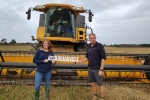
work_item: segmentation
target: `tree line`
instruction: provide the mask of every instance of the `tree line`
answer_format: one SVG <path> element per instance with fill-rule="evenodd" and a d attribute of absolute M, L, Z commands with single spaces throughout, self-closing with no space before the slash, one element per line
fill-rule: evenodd
<path fill-rule="evenodd" d="M 150 47 L 150 44 L 110 44 L 112 45 L 108 45 L 106 46 L 113 47 Z"/>
<path fill-rule="evenodd" d="M 28 42 L 26 43 L 17 43 L 17 42 L 15 39 L 11 39 L 10 43 L 9 41 L 8 43 L 6 38 L 2 38 L 4 39 L 1 39 L 0 44 L 32 44 Z"/>
<path fill-rule="evenodd" d="M 7 43 L 12 44 L 16 44 L 17 43 L 15 39 L 13 39 L 9 42 L 8 43 L 6 38 L 3 38 L 1 41 L 1 45 L 2 43 L 5 44 L 9 44 Z"/>

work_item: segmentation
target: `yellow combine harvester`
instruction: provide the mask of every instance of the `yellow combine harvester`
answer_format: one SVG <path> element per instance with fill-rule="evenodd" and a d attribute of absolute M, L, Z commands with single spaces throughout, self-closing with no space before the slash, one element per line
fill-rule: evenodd
<path fill-rule="evenodd" d="M 60 50 L 64 52 L 81 52 L 85 51 L 85 49 L 87 42 L 86 35 L 87 37 L 87 29 L 91 29 L 91 31 L 93 30 L 89 27 L 87 25 L 85 22 L 85 16 L 81 15 L 81 13 L 89 13 L 89 23 L 90 21 L 91 23 L 93 14 L 92 14 L 91 10 L 86 10 L 82 7 L 78 7 L 66 4 L 47 4 L 43 5 L 38 5 L 32 8 L 29 8 L 27 12 L 26 11 L 27 17 L 27 19 L 30 19 L 32 9 L 34 11 L 44 12 L 42 13 L 44 14 L 40 14 L 40 17 L 39 26 L 37 30 L 36 39 L 32 35 L 32 40 L 36 40 L 40 43 L 33 46 L 36 51 L 40 45 L 40 44 L 44 38 L 49 40 L 52 42 L 53 46 L 55 52 L 60 52 Z"/>
<path fill-rule="evenodd" d="M 31 80 L 35 79 L 34 78 L 35 70 L 35 64 L 32 63 L 32 61 L 35 51 L 39 48 L 40 44 L 44 38 L 49 39 L 52 43 L 54 48 L 55 56 L 70 57 L 78 57 L 78 61 L 84 57 L 85 53 L 84 53 L 87 43 L 87 29 L 91 29 L 92 33 L 92 29 L 86 25 L 85 20 L 85 16 L 79 14 L 84 13 L 88 13 L 89 15 L 89 20 L 91 23 L 93 14 L 92 14 L 91 10 L 86 10 L 82 7 L 78 7 L 66 4 L 46 4 L 44 5 L 38 5 L 32 8 L 29 8 L 27 12 L 26 11 L 27 17 L 27 19 L 30 19 L 31 15 L 31 11 L 36 11 L 43 12 L 43 14 L 40 14 L 39 26 L 37 30 L 36 38 L 32 37 L 33 40 L 37 40 L 38 44 L 33 46 L 34 48 L 34 52 L 10 51 L 11 52 L 5 51 L 1 51 L 0 54 L 0 77 L 1 81 L 6 82 L 13 82 L 17 80 L 22 81 L 26 81 L 26 79 Z M 128 81 L 139 83 L 139 82 L 150 83 L 150 55 L 146 54 L 107 54 L 107 58 L 106 63 L 104 74 L 104 78 L 106 81 L 125 82 L 130 82 Z M 60 82 L 64 81 L 65 80 L 69 81 L 70 80 L 79 81 L 79 80 L 83 82 L 83 80 L 87 82 L 87 63 L 89 62 L 85 62 L 83 65 L 76 62 L 68 62 L 58 61 L 56 65 L 53 66 L 52 80 L 56 80 Z"/>

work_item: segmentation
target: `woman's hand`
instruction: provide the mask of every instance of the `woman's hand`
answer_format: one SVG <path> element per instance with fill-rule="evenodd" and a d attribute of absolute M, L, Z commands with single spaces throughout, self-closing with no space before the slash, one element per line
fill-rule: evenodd
<path fill-rule="evenodd" d="M 48 61 L 48 59 L 45 59 L 44 62 L 47 63 Z"/>
<path fill-rule="evenodd" d="M 55 64 L 57 62 L 54 60 L 52 60 L 52 64 Z"/>

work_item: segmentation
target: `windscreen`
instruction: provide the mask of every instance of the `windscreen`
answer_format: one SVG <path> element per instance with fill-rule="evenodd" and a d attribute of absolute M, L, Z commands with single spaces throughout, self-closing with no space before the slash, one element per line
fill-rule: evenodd
<path fill-rule="evenodd" d="M 47 10 L 46 17 L 45 32 L 45 36 L 48 37 L 72 37 L 70 38 L 74 37 L 73 22 L 72 17 L 73 13 L 72 15 L 71 12 L 67 9 L 63 8 L 59 8 L 58 7 L 54 8 L 51 8 Z"/>

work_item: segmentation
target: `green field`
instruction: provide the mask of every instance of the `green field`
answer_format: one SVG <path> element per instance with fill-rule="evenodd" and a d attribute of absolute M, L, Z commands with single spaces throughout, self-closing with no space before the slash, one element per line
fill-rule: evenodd
<path fill-rule="evenodd" d="M 128 86 L 124 85 L 116 86 L 118 85 L 112 86 L 108 86 L 110 85 L 105 86 L 105 100 L 149 100 L 150 97 L 149 92 L 150 85 L 143 86 L 142 84 L 140 85 L 132 85 Z M 51 86 L 50 93 L 50 100 L 90 100 L 90 99 L 92 95 L 91 87 L 81 86 L 61 86 L 63 87 L 57 86 Z M 0 100 L 32 100 L 34 99 L 34 95 L 33 92 L 34 86 L 32 85 L 0 85 Z M 40 100 L 44 100 L 44 86 L 41 86 L 40 93 Z"/>

